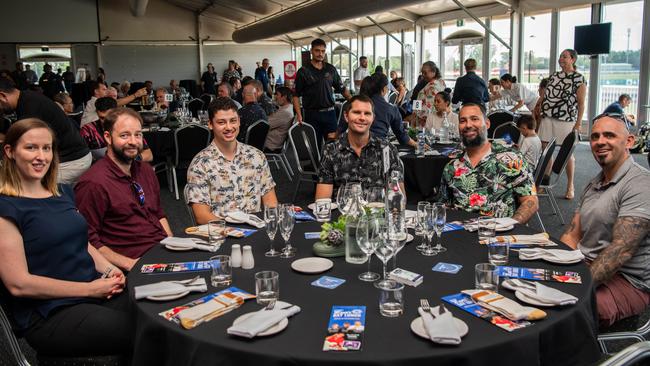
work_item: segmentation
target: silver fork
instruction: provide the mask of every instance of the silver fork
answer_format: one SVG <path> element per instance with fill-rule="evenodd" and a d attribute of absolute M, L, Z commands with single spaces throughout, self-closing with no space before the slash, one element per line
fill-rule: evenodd
<path fill-rule="evenodd" d="M 439 315 L 441 315 L 447 312 L 448 312 L 448 311 L 445 306 L 444 303 L 440 303 L 439 308 Z"/>
<path fill-rule="evenodd" d="M 421 299 L 420 302 L 420 306 L 423 310 L 424 311 L 430 313 L 435 319 L 435 313 L 434 315 L 432 311 L 431 313 L 431 308 L 429 303 L 428 300 L 424 299 Z"/>

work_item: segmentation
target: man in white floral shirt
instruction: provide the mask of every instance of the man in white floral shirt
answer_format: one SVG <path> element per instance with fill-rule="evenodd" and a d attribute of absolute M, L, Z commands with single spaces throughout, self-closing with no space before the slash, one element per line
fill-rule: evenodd
<path fill-rule="evenodd" d="M 521 223 L 526 223 L 538 209 L 538 201 L 532 176 L 522 155 L 517 151 L 496 143 L 491 144 L 486 137 L 490 122 L 486 115 L 485 107 L 481 104 L 467 103 L 461 109 L 459 115 L 459 131 L 465 147 L 464 155 L 448 163 L 443 172 L 440 194 L 440 199 L 455 208 L 487 215 L 496 215 L 502 217 L 511 217 Z"/>
<path fill-rule="evenodd" d="M 275 207 L 277 203 L 273 180 L 268 163 L 263 153 L 257 149 L 236 140 L 240 126 L 240 122 L 235 103 L 230 98 L 217 98 L 208 108 L 211 129 L 214 137 L 212 143 L 194 157 L 188 169 L 187 176 L 186 202 L 192 208 L 197 224 L 204 224 L 231 211 L 260 212 L 261 203 L 268 207 Z"/>

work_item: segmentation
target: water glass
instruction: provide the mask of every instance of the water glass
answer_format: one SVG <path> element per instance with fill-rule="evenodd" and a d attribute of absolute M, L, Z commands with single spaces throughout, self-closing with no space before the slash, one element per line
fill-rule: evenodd
<path fill-rule="evenodd" d="M 489 243 L 493 242 L 495 237 L 496 221 L 493 217 L 489 216 L 482 216 L 478 218 L 478 232 L 479 242 Z"/>
<path fill-rule="evenodd" d="M 279 274 L 274 271 L 263 271 L 255 273 L 255 287 L 257 299 L 257 303 L 262 305 L 266 305 L 271 302 L 279 300 Z"/>
<path fill-rule="evenodd" d="M 404 298 L 403 293 L 404 285 L 401 284 L 394 281 L 389 281 L 391 282 L 390 286 L 380 288 L 379 305 L 380 315 L 387 317 L 399 317 L 404 311 Z"/>
<path fill-rule="evenodd" d="M 509 242 L 508 241 L 504 242 L 492 242 L 487 245 L 488 249 L 488 260 L 492 265 L 502 266 L 507 265 L 509 256 Z"/>
<path fill-rule="evenodd" d="M 385 213 L 385 191 L 383 187 L 371 187 L 366 190 L 365 198 L 367 210 L 371 216 L 376 216 L 383 217 Z"/>
<path fill-rule="evenodd" d="M 230 256 L 226 255 L 218 255 L 216 256 L 210 257 L 209 261 L 212 268 L 211 281 L 212 286 L 216 287 L 223 286 L 229 286 L 232 282 L 232 270 Z"/>
<path fill-rule="evenodd" d="M 430 203 L 425 201 L 420 201 L 417 205 L 416 217 L 415 228 L 415 234 L 422 237 L 422 242 L 415 248 L 418 250 L 423 250 L 427 248 L 426 235 L 426 227 L 425 229 L 426 221 L 425 223 L 426 217 L 426 210 L 425 212 L 426 207 L 430 205 Z"/>
<path fill-rule="evenodd" d="M 322 199 L 317 199 L 315 202 L 315 210 L 316 218 L 318 222 L 329 222 L 331 219 L 331 205 L 332 203 L 330 198 L 324 198 Z"/>
<path fill-rule="evenodd" d="M 225 241 L 226 227 L 226 221 L 219 219 L 215 220 L 208 221 L 208 226 L 209 244 L 213 246 L 219 246 Z"/>
<path fill-rule="evenodd" d="M 475 265 L 475 288 L 483 290 L 490 290 L 496 292 L 498 291 L 499 277 L 497 270 L 497 266 L 489 263 L 480 263 Z"/>
<path fill-rule="evenodd" d="M 371 272 L 371 263 L 372 255 L 381 240 L 380 225 L 380 221 L 378 218 L 368 217 L 362 217 L 359 221 L 356 232 L 356 239 L 360 249 L 368 256 L 368 271 L 359 275 L 358 278 L 363 281 L 372 282 L 380 278 L 378 273 Z"/>

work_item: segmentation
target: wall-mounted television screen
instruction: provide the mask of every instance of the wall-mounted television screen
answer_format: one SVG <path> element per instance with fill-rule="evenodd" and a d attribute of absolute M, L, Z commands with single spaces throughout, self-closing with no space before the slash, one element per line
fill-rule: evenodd
<path fill-rule="evenodd" d="M 581 55 L 586 55 L 607 54 L 610 52 L 611 38 L 611 23 L 601 23 L 599 24 L 594 24 L 575 27 L 574 47 L 577 53 Z"/>

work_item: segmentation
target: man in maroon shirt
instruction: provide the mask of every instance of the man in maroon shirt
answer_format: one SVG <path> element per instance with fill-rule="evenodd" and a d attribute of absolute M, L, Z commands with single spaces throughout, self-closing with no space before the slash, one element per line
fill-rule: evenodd
<path fill-rule="evenodd" d="M 122 269 L 130 270 L 138 259 L 149 249 L 167 236 L 172 236 L 171 229 L 160 204 L 159 186 L 151 165 L 134 160 L 143 150 L 142 121 L 139 114 L 127 108 L 116 108 L 109 111 L 104 120 L 104 137 L 107 143 L 106 157 L 93 165 L 80 179 L 75 188 L 75 198 L 78 209 L 88 222 L 88 230 L 89 242 L 94 246 L 111 262 Z"/>

